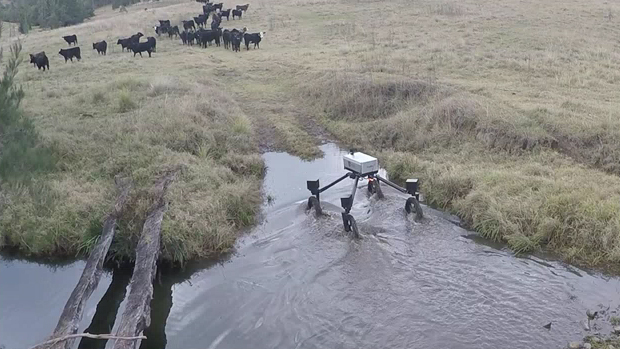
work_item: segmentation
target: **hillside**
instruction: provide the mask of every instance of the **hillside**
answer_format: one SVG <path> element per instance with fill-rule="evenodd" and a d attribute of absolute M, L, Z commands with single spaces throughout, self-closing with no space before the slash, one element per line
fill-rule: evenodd
<path fill-rule="evenodd" d="M 599 1 L 490 1 L 397 1 L 387 2 L 340 0 L 265 0 L 253 3 L 242 21 L 224 21 L 223 28 L 246 27 L 252 32 L 267 31 L 260 49 L 236 53 L 213 47 L 206 49 L 183 46 L 179 40 L 158 37 L 158 52 L 151 58 L 134 58 L 115 45 L 106 56 L 98 56 L 88 45 L 104 38 L 111 44 L 140 30 L 150 36 L 158 19 L 170 19 L 176 24 L 202 11 L 199 3 L 158 4 L 158 9 L 136 4 L 123 14 L 104 9 L 86 23 L 68 28 L 31 33 L 22 39 L 26 53 L 46 51 L 51 59 L 51 72 L 40 72 L 25 63 L 19 76 L 27 94 L 23 107 L 60 160 L 56 171 L 37 176 L 26 192 L 21 185 L 6 183 L 2 187 L 13 203 L 0 220 L 5 241 L 36 254 L 83 251 L 96 234 L 98 223 L 113 199 L 113 175 L 130 173 L 145 189 L 163 169 L 181 164 L 187 167 L 181 182 L 172 188 L 170 215 L 166 218 L 164 236 L 165 256 L 180 261 L 230 247 L 237 230 L 253 222 L 260 198 L 261 150 L 284 150 L 309 159 L 320 154 L 316 145 L 327 133 L 347 146 L 355 146 L 380 156 L 393 178 L 420 176 L 428 203 L 455 213 L 484 236 L 505 241 L 517 251 L 526 252 L 545 247 L 572 261 L 599 265 L 620 262 L 620 142 L 618 41 L 620 5 Z M 148 199 L 147 193 L 138 193 L 122 230 L 125 241 L 132 241 Z M 57 53 L 64 44 L 60 36 L 77 33 L 83 52 L 82 62 L 65 64 Z M 123 257 L 131 244 L 120 240 L 114 251 Z"/>

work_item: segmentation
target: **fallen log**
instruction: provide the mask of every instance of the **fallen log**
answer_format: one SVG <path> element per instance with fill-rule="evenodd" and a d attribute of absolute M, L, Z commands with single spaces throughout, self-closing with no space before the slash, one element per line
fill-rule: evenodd
<path fill-rule="evenodd" d="M 174 179 L 178 170 L 170 172 L 158 181 L 153 191 L 153 195 L 156 199 L 154 203 L 149 210 L 136 249 L 136 259 L 132 277 L 130 283 L 130 290 L 126 300 L 126 305 L 116 333 L 117 337 L 130 337 L 137 336 L 145 330 L 150 324 L 150 304 L 153 293 L 153 282 L 157 269 L 156 263 L 160 254 L 161 226 L 163 216 L 167 209 L 167 204 L 164 198 L 168 186 Z M 113 349 L 134 349 L 139 346 L 140 341 L 126 340 L 117 340 Z"/>
<path fill-rule="evenodd" d="M 128 197 L 131 186 L 131 182 L 118 179 L 115 181 L 117 189 L 119 193 L 111 213 L 105 218 L 101 235 L 97 244 L 93 249 L 90 254 L 82 274 L 78 282 L 66 304 L 51 338 L 56 338 L 42 347 L 57 349 L 68 349 L 72 348 L 76 338 L 80 338 L 76 335 L 83 314 L 84 306 L 89 298 L 97 287 L 101 277 L 103 265 L 106 256 L 113 239 L 117 220 L 120 215 Z M 59 341 L 58 338 L 64 338 Z"/>
<path fill-rule="evenodd" d="M 78 338 L 103 339 L 107 340 L 112 339 L 133 340 L 146 339 L 146 336 L 124 337 L 120 337 L 108 334 L 98 334 L 83 333 L 79 334 L 73 334 L 51 339 L 45 342 L 41 343 L 29 348 L 30 349 L 36 349 L 44 347 L 44 346 L 56 344 L 60 342 L 67 341 Z"/>

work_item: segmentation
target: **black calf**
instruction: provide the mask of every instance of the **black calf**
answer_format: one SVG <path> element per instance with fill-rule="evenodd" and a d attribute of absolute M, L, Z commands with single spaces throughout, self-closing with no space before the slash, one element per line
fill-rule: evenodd
<path fill-rule="evenodd" d="M 229 20 L 229 16 L 230 16 L 231 9 L 227 9 L 229 10 L 221 11 L 219 15 L 220 15 L 221 18 L 226 17 L 227 21 Z"/>
<path fill-rule="evenodd" d="M 154 47 L 152 42 L 141 42 L 143 43 L 137 42 L 139 43 L 132 43 L 132 47 L 131 48 L 134 53 L 134 58 L 138 53 L 142 58 L 142 52 L 147 52 L 150 58 Z"/>
<path fill-rule="evenodd" d="M 49 70 L 49 61 L 44 51 L 36 54 L 30 54 L 30 62 L 40 70 L 42 67 L 45 72 L 46 68 Z"/>
<path fill-rule="evenodd" d="M 69 60 L 73 61 L 74 56 L 78 61 L 81 60 L 81 55 L 80 48 L 78 47 L 72 47 L 74 48 L 65 49 L 61 49 L 58 54 L 62 55 L 65 59 L 65 63 Z"/>
<path fill-rule="evenodd" d="M 70 35 L 68 36 L 63 36 L 63 38 L 70 46 L 73 42 L 74 45 L 78 44 L 77 36 L 75 35 Z"/>
<path fill-rule="evenodd" d="M 238 17 L 240 20 L 242 17 L 243 12 L 242 10 L 238 10 L 234 9 L 236 10 L 232 10 L 232 15 L 234 21 L 235 17 Z"/>
<path fill-rule="evenodd" d="M 106 55 L 107 47 L 107 43 L 106 41 L 103 41 L 99 42 L 93 43 L 93 49 L 96 49 L 99 55 L 100 54 Z"/>
<path fill-rule="evenodd" d="M 190 29 L 195 31 L 196 28 L 195 27 L 194 21 L 192 20 L 187 21 L 183 20 L 183 26 L 184 30 L 190 30 Z"/>

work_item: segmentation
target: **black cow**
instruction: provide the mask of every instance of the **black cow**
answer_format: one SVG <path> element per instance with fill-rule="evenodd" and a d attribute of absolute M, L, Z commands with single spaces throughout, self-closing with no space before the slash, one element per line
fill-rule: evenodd
<path fill-rule="evenodd" d="M 197 17 L 194 17 L 194 20 L 196 24 L 200 27 L 203 27 L 206 23 L 208 18 L 206 15 L 202 14 Z"/>
<path fill-rule="evenodd" d="M 189 20 L 187 21 L 183 20 L 183 26 L 184 30 L 189 30 L 191 29 L 195 31 L 195 24 L 193 20 Z"/>
<path fill-rule="evenodd" d="M 143 36 L 145 36 L 140 32 L 137 33 L 133 35 L 129 38 L 131 43 L 135 43 L 139 42 L 139 39 Z"/>
<path fill-rule="evenodd" d="M 219 9 L 221 12 L 223 5 L 223 3 L 215 3 L 217 4 L 213 4 L 213 9 L 215 10 Z"/>
<path fill-rule="evenodd" d="M 78 47 L 72 47 L 74 48 L 65 49 L 61 49 L 58 54 L 62 55 L 65 59 L 65 63 L 69 60 L 73 61 L 74 56 L 78 61 L 81 60 L 81 55 L 80 48 Z"/>
<path fill-rule="evenodd" d="M 231 42 L 232 50 L 235 52 L 240 52 L 240 47 L 242 39 L 242 33 L 238 31 L 235 32 L 231 31 Z"/>
<path fill-rule="evenodd" d="M 249 4 L 244 4 L 246 5 L 236 5 L 236 8 L 237 10 L 246 11 L 248 10 Z"/>
<path fill-rule="evenodd" d="M 224 11 L 221 11 L 219 15 L 221 16 L 219 17 L 226 17 L 227 21 L 229 20 L 229 16 L 230 16 L 231 9 L 228 9 Z"/>
<path fill-rule="evenodd" d="M 231 38 L 231 32 L 227 29 L 225 29 L 222 34 L 222 39 L 224 46 L 225 49 L 229 49 Z"/>
<path fill-rule="evenodd" d="M 206 48 L 208 44 L 214 41 L 219 48 L 220 44 L 221 32 L 218 28 L 218 30 L 202 30 L 198 32 L 197 32 L 199 40 L 199 42 L 203 48 Z"/>
<path fill-rule="evenodd" d="M 154 26 L 155 31 L 158 36 L 162 35 L 160 34 L 165 34 L 169 32 L 170 27 L 164 26 Z"/>
<path fill-rule="evenodd" d="M 203 14 L 207 15 L 207 16 L 212 12 L 216 10 L 213 8 L 213 4 L 207 4 L 203 6 Z"/>
<path fill-rule="evenodd" d="M 106 55 L 107 51 L 107 43 L 105 40 L 99 42 L 93 43 L 93 49 L 96 49 L 99 55 L 100 54 Z"/>
<path fill-rule="evenodd" d="M 188 34 L 186 31 L 182 31 L 184 32 L 181 32 L 179 36 L 180 36 L 181 39 L 183 44 L 185 45 L 189 43 L 188 42 L 187 38 Z"/>
<path fill-rule="evenodd" d="M 133 42 L 131 48 L 134 54 L 134 58 L 138 53 L 142 58 L 142 52 L 147 52 L 150 58 L 151 56 L 152 51 L 153 53 L 154 46 L 152 42 L 146 41 L 148 42 Z"/>
<path fill-rule="evenodd" d="M 123 39 L 118 39 L 117 44 L 122 46 L 122 50 L 123 52 L 126 48 L 129 51 L 131 44 L 131 38 L 127 38 Z"/>
<path fill-rule="evenodd" d="M 147 39 L 147 43 L 151 44 L 152 50 L 153 52 L 157 52 L 156 49 L 156 39 L 153 37 L 148 37 Z"/>
<path fill-rule="evenodd" d="M 187 41 L 188 45 L 193 46 L 194 42 L 196 38 L 196 33 L 192 32 L 186 32 L 187 34 Z"/>
<path fill-rule="evenodd" d="M 238 10 L 234 9 L 236 10 L 232 10 L 232 15 L 234 21 L 235 17 L 238 17 L 240 20 L 242 17 L 243 12 L 242 10 Z"/>
<path fill-rule="evenodd" d="M 63 38 L 70 46 L 73 42 L 74 45 L 76 45 L 78 44 L 78 40 L 76 35 L 71 35 L 67 36 L 63 36 Z"/>
<path fill-rule="evenodd" d="M 179 27 L 177 26 L 173 26 L 175 27 L 171 27 L 168 31 L 169 38 L 172 39 L 173 36 L 178 36 L 179 34 Z"/>
<path fill-rule="evenodd" d="M 30 62 L 40 70 L 42 67 L 45 72 L 47 66 L 47 70 L 49 70 L 49 61 L 44 51 L 34 54 L 30 54 Z"/>
<path fill-rule="evenodd" d="M 170 27 L 171 25 L 171 24 L 170 20 L 159 20 L 160 26 L 161 27 Z"/>
<path fill-rule="evenodd" d="M 245 41 L 246 49 L 249 50 L 249 45 L 250 43 L 254 43 L 254 48 L 260 48 L 259 45 L 260 42 L 264 36 L 265 32 L 258 32 L 260 33 L 255 33 L 249 34 L 251 33 L 244 33 L 243 37 Z"/>

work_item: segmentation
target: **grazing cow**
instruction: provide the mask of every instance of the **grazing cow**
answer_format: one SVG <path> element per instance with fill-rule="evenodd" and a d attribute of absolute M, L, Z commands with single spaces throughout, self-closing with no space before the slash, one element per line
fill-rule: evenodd
<path fill-rule="evenodd" d="M 106 55 L 107 47 L 107 43 L 105 40 L 99 42 L 93 43 L 93 49 L 96 49 L 99 55 L 100 54 Z"/>
<path fill-rule="evenodd" d="M 220 11 L 220 17 L 226 17 L 227 21 L 229 20 L 229 16 L 230 16 L 231 9 L 228 9 L 224 11 Z"/>
<path fill-rule="evenodd" d="M 219 9 L 221 12 L 223 5 L 223 3 L 215 3 L 217 4 L 213 4 L 213 9 L 215 10 Z"/>
<path fill-rule="evenodd" d="M 238 10 L 234 9 L 236 10 L 232 10 L 232 15 L 234 21 L 235 17 L 238 17 L 240 20 L 242 17 L 243 12 L 242 10 Z"/>
<path fill-rule="evenodd" d="M 225 49 L 229 49 L 230 45 L 231 37 L 231 32 L 227 29 L 225 29 L 222 34 L 222 39 L 224 46 Z"/>
<path fill-rule="evenodd" d="M 134 58 L 138 53 L 142 58 L 142 52 L 147 52 L 150 58 L 154 48 L 154 43 L 148 41 L 146 42 L 133 42 L 131 48 L 134 54 Z"/>
<path fill-rule="evenodd" d="M 78 43 L 78 40 L 76 35 L 70 35 L 68 36 L 63 36 L 63 38 L 69 45 L 69 46 L 73 43 L 75 45 L 79 44 Z"/>
<path fill-rule="evenodd" d="M 249 45 L 250 43 L 254 43 L 254 48 L 260 48 L 259 45 L 260 41 L 261 41 L 265 34 L 265 32 L 258 32 L 260 33 L 255 33 L 249 34 L 251 33 L 245 33 L 243 36 L 247 50 L 249 50 Z"/>
<path fill-rule="evenodd" d="M 202 14 L 197 17 L 194 17 L 194 20 L 197 26 L 202 27 L 206 24 L 208 17 L 203 14 Z"/>
<path fill-rule="evenodd" d="M 246 5 L 236 5 L 236 8 L 237 10 L 246 11 L 248 10 L 249 4 L 244 4 Z"/>
<path fill-rule="evenodd" d="M 187 21 L 183 20 L 183 29 L 187 31 L 191 29 L 195 31 L 195 25 L 193 20 L 189 20 Z"/>
<path fill-rule="evenodd" d="M 232 50 L 235 52 L 240 52 L 240 47 L 242 39 L 242 36 L 241 32 L 235 32 L 231 31 L 231 42 Z"/>
<path fill-rule="evenodd" d="M 173 36 L 178 36 L 180 34 L 178 25 L 173 27 L 171 27 L 168 31 L 169 38 L 172 39 Z"/>
<path fill-rule="evenodd" d="M 74 56 L 78 61 L 81 60 L 81 56 L 80 49 L 79 47 L 72 47 L 74 48 L 65 49 L 61 49 L 58 54 L 62 55 L 65 59 L 65 63 L 69 60 L 73 61 Z"/>
<path fill-rule="evenodd" d="M 39 71 L 42 67 L 45 72 L 47 66 L 47 70 L 49 70 L 49 61 L 44 51 L 34 54 L 30 54 L 30 63 L 34 63 L 32 64 L 37 67 Z"/>
<path fill-rule="evenodd" d="M 129 51 L 131 43 L 131 38 L 127 38 L 123 39 L 118 39 L 117 44 L 122 46 L 122 50 L 123 52 L 126 48 Z"/>

